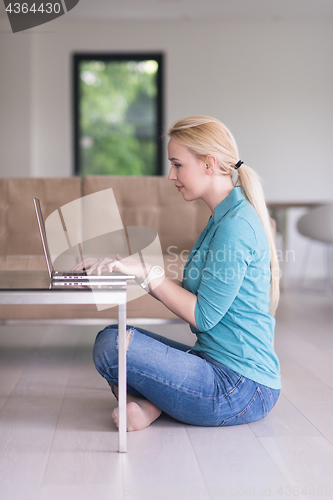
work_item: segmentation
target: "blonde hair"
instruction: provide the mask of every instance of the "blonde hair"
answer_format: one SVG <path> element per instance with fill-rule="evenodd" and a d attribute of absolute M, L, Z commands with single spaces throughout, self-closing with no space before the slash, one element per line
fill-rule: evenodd
<path fill-rule="evenodd" d="M 205 116 L 193 116 L 177 121 L 169 131 L 168 135 L 175 140 L 186 147 L 192 154 L 201 159 L 205 159 L 209 155 L 215 155 L 221 172 L 232 177 L 235 170 L 235 166 L 239 159 L 239 155 L 237 145 L 233 136 L 227 127 L 217 119 Z M 260 178 L 256 172 L 251 168 L 243 163 L 239 169 L 237 169 L 238 177 L 237 184 L 239 184 L 245 197 L 255 209 L 264 228 L 270 248 L 271 285 L 270 292 L 271 303 L 270 309 L 273 315 L 278 305 L 280 293 L 279 288 L 279 281 L 280 273 L 274 235 L 271 224 L 270 219 L 265 200 Z"/>

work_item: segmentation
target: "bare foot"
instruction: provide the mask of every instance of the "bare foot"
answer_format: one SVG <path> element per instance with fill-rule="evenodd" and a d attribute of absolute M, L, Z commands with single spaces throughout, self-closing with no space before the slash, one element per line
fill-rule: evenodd
<path fill-rule="evenodd" d="M 154 405 L 148 400 L 131 397 L 132 401 L 128 402 L 126 407 L 127 413 L 127 431 L 135 431 L 140 430 L 148 426 L 159 417 L 162 411 Z M 112 417 L 117 427 L 119 426 L 119 408 L 116 408 L 112 413 Z"/>

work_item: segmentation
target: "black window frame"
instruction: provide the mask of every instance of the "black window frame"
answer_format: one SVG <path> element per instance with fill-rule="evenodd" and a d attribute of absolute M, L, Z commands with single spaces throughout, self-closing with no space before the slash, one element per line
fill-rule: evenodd
<path fill-rule="evenodd" d="M 119 53 L 107 52 L 100 53 L 92 52 L 85 52 L 83 53 L 74 53 L 72 56 L 73 78 L 73 108 L 74 148 L 74 175 L 81 176 L 80 167 L 80 146 L 79 141 L 80 137 L 79 133 L 80 113 L 79 105 L 80 101 L 80 83 L 79 66 L 81 61 L 93 61 L 93 60 L 106 62 L 115 61 L 133 61 L 156 60 L 158 64 L 157 81 L 157 129 L 156 133 L 157 139 L 157 163 L 156 176 L 163 176 L 163 171 L 164 143 L 163 139 L 164 129 L 164 111 L 163 107 L 164 99 L 164 54 L 160 52 L 138 52 L 134 53 L 130 52 Z"/>

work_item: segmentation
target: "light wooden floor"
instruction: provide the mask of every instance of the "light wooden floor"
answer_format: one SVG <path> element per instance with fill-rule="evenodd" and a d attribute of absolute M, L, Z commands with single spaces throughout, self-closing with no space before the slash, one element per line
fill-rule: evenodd
<path fill-rule="evenodd" d="M 92 363 L 91 352 L 95 335 L 100 326 L 22 325 L 0 326 L 0 500 L 87 500 L 99 498 L 116 500 L 126 498 L 157 499 L 278 498 L 333 499 L 333 296 L 288 291 L 283 294 L 277 320 L 275 348 L 281 360 L 283 389 L 277 405 L 265 419 L 251 424 L 221 428 L 205 428 L 184 425 L 164 415 L 148 428 L 128 435 L 128 454 L 117 454 L 117 432 L 110 415 L 116 403 L 107 385 L 97 373 Z M 192 335 L 186 325 L 148 325 L 151 330 L 191 343 Z"/>

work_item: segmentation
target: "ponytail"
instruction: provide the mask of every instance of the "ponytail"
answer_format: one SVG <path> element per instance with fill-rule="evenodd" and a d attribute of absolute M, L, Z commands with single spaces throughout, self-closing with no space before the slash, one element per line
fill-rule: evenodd
<path fill-rule="evenodd" d="M 270 248 L 271 284 L 270 294 L 271 302 L 270 309 L 273 315 L 277 308 L 280 294 L 279 285 L 280 271 L 276 248 L 274 235 L 268 211 L 265 201 L 263 190 L 259 176 L 253 169 L 243 163 L 240 168 L 237 170 L 239 183 L 245 197 L 255 209 L 264 228 Z"/>

